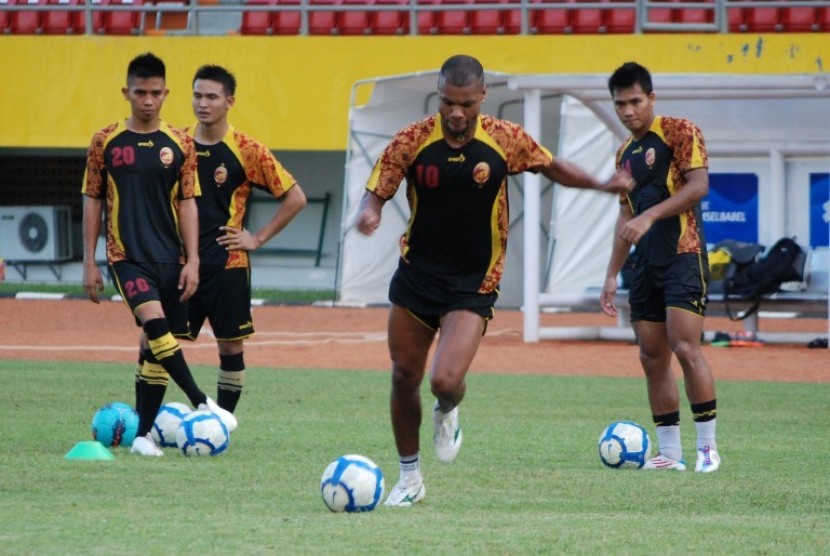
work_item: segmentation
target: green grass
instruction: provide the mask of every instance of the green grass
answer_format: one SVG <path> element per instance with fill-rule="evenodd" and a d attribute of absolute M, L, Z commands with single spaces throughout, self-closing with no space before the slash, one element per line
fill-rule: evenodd
<path fill-rule="evenodd" d="M 321 300 L 333 300 L 333 292 L 325 290 L 280 290 L 253 288 L 252 297 L 275 303 L 298 304 L 306 304 Z M 76 297 L 87 297 L 84 290 L 80 284 L 45 284 L 25 282 L 0 282 L 0 296 L 5 295 L 9 296 L 21 292 L 52 293 L 63 294 Z M 102 297 L 106 298 L 117 294 L 117 290 L 107 282 Z"/>
<path fill-rule="evenodd" d="M 250 369 L 238 415 L 240 423 L 227 453 L 215 458 L 186 458 L 171 449 L 160 459 L 131 456 L 125 448 L 114 449 L 115 461 L 68 461 L 63 456 L 78 441 L 90 439 L 89 423 L 95 410 L 108 401 L 132 401 L 132 365 L 5 361 L 0 361 L 0 553 L 7 554 L 553 554 L 827 554 L 830 550 L 830 498 L 827 494 L 830 384 L 723 382 L 719 383 L 721 470 L 712 475 L 620 471 L 603 468 L 596 453 L 595 440 L 608 421 L 624 418 L 650 424 L 642 380 L 566 377 L 471 375 L 461 414 L 466 443 L 453 465 L 437 464 L 431 448 L 431 420 L 427 411 L 422 434 L 422 464 L 428 492 L 424 502 L 408 509 L 381 507 L 367 514 L 330 514 L 319 496 L 319 478 L 326 465 L 338 455 L 358 452 L 375 460 L 386 474 L 388 489 L 397 479 L 397 461 L 388 420 L 388 373 Z M 683 408 L 683 438 L 688 458 L 693 460 L 694 431 L 687 408 Z M 199 366 L 194 371 L 201 385 L 213 384 L 215 370 Z M 167 401 L 185 401 L 180 391 L 171 385 Z"/>

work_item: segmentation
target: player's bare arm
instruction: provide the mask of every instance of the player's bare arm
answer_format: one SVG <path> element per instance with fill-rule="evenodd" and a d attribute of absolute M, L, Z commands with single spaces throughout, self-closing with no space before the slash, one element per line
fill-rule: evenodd
<path fill-rule="evenodd" d="M 607 269 L 602 291 L 600 297 L 600 305 L 603 312 L 607 315 L 613 317 L 618 317 L 618 311 L 614 301 L 617 290 L 617 277 L 625 262 L 630 250 L 631 243 L 623 239 L 620 235 L 620 231 L 625 224 L 632 219 L 633 215 L 630 207 L 627 203 L 620 205 L 620 209 L 616 223 L 611 255 Z"/>
<path fill-rule="evenodd" d="M 103 200 L 84 196 L 83 211 L 83 273 L 82 284 L 90 300 L 94 303 L 99 303 L 99 295 L 104 289 L 103 278 L 95 259 L 98 238 L 100 234 L 102 225 L 102 218 Z"/>
<path fill-rule="evenodd" d="M 218 228 L 226 233 L 216 240 L 227 250 L 238 250 L 255 251 L 282 231 L 307 204 L 307 197 L 299 185 L 295 183 L 280 199 L 280 203 L 271 220 L 255 234 L 244 228 L 240 229 L 230 226 L 222 226 Z"/>
<path fill-rule="evenodd" d="M 199 260 L 198 247 L 199 233 L 197 205 L 195 198 L 180 200 L 178 209 L 181 235 L 184 243 L 186 257 L 186 261 L 180 274 L 178 287 L 182 294 L 179 299 L 186 302 L 197 290 L 199 279 Z"/>
<path fill-rule="evenodd" d="M 688 171 L 684 176 L 687 181 L 685 185 L 675 194 L 633 218 L 619 231 L 619 235 L 625 240 L 635 244 L 648 232 L 654 222 L 677 215 L 696 206 L 707 193 L 709 188 L 708 169 L 701 168 Z"/>
<path fill-rule="evenodd" d="M 367 190 L 361 200 L 356 223 L 358 231 L 367 236 L 371 235 L 379 227 L 381 219 L 381 211 L 385 201 L 380 197 L 371 191 Z"/>
<path fill-rule="evenodd" d="M 570 187 L 589 188 L 612 193 L 618 193 L 630 191 L 635 185 L 634 181 L 628 173 L 618 169 L 607 181 L 601 182 L 576 164 L 560 158 L 554 158 L 552 164 L 543 171 L 544 175 L 554 182 Z"/>

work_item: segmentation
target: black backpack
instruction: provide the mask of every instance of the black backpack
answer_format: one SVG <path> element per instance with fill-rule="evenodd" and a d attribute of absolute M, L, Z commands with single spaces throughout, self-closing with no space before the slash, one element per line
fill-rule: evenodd
<path fill-rule="evenodd" d="M 741 264 L 730 264 L 723 282 L 724 299 L 727 312 L 731 320 L 742 320 L 753 314 L 758 308 L 763 295 L 778 292 L 782 283 L 803 281 L 803 277 L 806 255 L 794 239 L 785 237 L 779 240 L 759 259 Z M 747 300 L 752 303 L 749 308 L 734 315 L 729 306 L 729 300 Z"/>

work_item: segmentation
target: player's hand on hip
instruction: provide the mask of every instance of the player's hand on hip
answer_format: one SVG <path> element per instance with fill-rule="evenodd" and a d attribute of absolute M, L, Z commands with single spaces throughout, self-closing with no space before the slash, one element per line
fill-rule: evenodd
<path fill-rule="evenodd" d="M 218 228 L 226 233 L 216 240 L 220 245 L 224 246 L 226 250 L 240 250 L 253 251 L 259 248 L 261 245 L 257 238 L 246 229 L 240 229 L 230 226 L 222 226 Z"/>

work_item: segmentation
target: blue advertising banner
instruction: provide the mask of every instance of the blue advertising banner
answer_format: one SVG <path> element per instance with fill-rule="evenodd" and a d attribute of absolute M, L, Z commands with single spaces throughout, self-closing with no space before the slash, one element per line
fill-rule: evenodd
<path fill-rule="evenodd" d="M 709 193 L 701 202 L 702 219 L 707 243 L 715 244 L 725 239 L 754 243 L 758 243 L 758 175 L 749 173 L 709 173 Z"/>
<path fill-rule="evenodd" d="M 829 246 L 830 240 L 830 173 L 812 173 L 810 176 L 810 246 L 814 248 L 821 246 Z"/>

